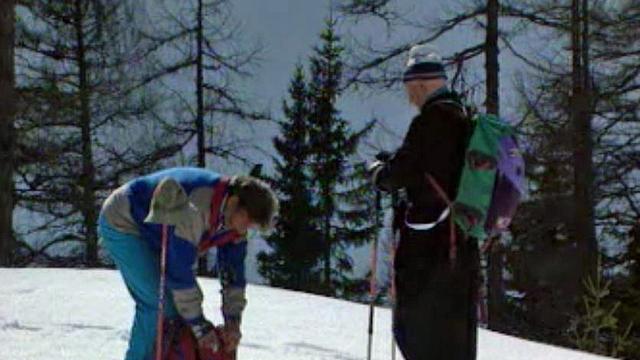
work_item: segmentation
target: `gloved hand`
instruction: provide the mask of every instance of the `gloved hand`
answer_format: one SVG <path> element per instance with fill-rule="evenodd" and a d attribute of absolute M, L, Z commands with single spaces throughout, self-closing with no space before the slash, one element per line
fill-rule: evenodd
<path fill-rule="evenodd" d="M 380 168 L 384 166 L 385 163 L 381 161 L 377 160 L 368 165 L 367 167 L 367 171 L 371 177 L 372 176 L 380 169 Z"/>
<path fill-rule="evenodd" d="M 372 162 L 367 168 L 367 170 L 371 176 L 374 176 L 377 172 L 392 156 L 392 154 L 386 151 L 381 151 L 375 156 L 376 160 L 376 161 Z"/>
<path fill-rule="evenodd" d="M 387 151 L 381 151 L 376 155 L 375 159 L 382 162 L 386 162 L 390 160 L 393 154 Z"/>
<path fill-rule="evenodd" d="M 380 176 L 387 163 L 393 156 L 390 152 L 382 151 L 375 156 L 377 160 L 370 164 L 367 168 L 369 174 L 373 185 L 380 190 L 389 191 L 389 190 L 382 187 L 379 182 Z"/>
<path fill-rule="evenodd" d="M 237 348 L 239 344 L 240 340 L 242 336 L 240 329 L 240 325 L 237 323 L 227 323 L 222 330 L 222 340 L 224 344 L 224 348 L 225 352 L 229 353 L 233 353 Z"/>
<path fill-rule="evenodd" d="M 196 324 L 191 326 L 192 331 L 197 341 L 200 350 L 206 350 L 214 353 L 217 352 L 221 349 L 223 340 L 219 337 L 215 327 L 214 327 L 212 323 L 205 319 L 203 319 Z"/>

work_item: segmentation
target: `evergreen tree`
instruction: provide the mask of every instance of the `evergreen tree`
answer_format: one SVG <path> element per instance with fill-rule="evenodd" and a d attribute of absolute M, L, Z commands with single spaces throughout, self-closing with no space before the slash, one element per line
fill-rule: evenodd
<path fill-rule="evenodd" d="M 335 33 L 336 22 L 330 18 L 321 34 L 321 46 L 315 48 L 310 67 L 311 78 L 309 86 L 311 114 L 309 128 L 311 151 L 311 173 L 314 180 L 314 198 L 318 201 L 319 217 L 319 226 L 323 244 L 323 269 L 322 273 L 324 292 L 330 294 L 340 293 L 339 288 L 348 278 L 344 276 L 352 270 L 353 264 L 347 252 L 350 245 L 362 244 L 371 238 L 371 222 L 374 218 L 371 214 L 372 202 L 363 206 L 361 202 L 364 182 L 363 173 L 351 164 L 356 154 L 359 142 L 372 129 L 372 123 L 357 131 L 352 130 L 347 120 L 341 117 L 336 104 L 343 91 L 343 49 L 340 37 Z"/>
<path fill-rule="evenodd" d="M 258 258 L 260 266 L 260 272 L 272 285 L 295 290 L 317 292 L 319 283 L 318 260 L 322 252 L 322 246 L 314 216 L 318 215 L 313 203 L 311 187 L 312 183 L 309 170 L 309 160 L 310 156 L 308 123 L 310 115 L 308 91 L 303 66 L 298 66 L 295 70 L 289 89 L 290 102 L 283 101 L 283 110 L 286 120 L 279 122 L 280 135 L 273 140 L 274 146 L 279 155 L 279 159 L 275 159 L 276 174 L 271 180 L 274 187 L 279 193 L 282 200 L 280 209 L 281 215 L 275 233 L 266 240 L 273 250 L 269 253 L 261 253 Z"/>

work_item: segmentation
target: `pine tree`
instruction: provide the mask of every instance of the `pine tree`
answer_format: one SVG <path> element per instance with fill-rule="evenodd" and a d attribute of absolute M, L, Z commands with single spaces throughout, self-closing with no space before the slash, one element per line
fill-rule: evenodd
<path fill-rule="evenodd" d="M 343 275 L 352 269 L 353 265 L 347 250 L 350 244 L 360 244 L 370 239 L 371 229 L 365 225 L 373 219 L 368 210 L 364 210 L 356 204 L 351 205 L 340 202 L 359 192 L 358 179 L 363 179 L 350 162 L 356 154 L 359 142 L 371 130 L 371 123 L 359 131 L 353 131 L 346 120 L 340 116 L 336 103 L 343 92 L 343 64 L 342 55 L 344 50 L 340 38 L 335 32 L 336 23 L 332 18 L 326 21 L 326 29 L 320 34 L 321 46 L 314 48 L 314 54 L 310 60 L 310 68 L 311 78 L 309 88 L 311 112 L 309 132 L 312 158 L 311 171 L 314 182 L 314 196 L 317 200 L 320 216 L 319 226 L 323 244 L 323 284 L 325 293 L 335 293 L 341 280 L 346 280 Z M 348 226 L 354 224 L 362 225 L 360 227 Z"/>
<path fill-rule="evenodd" d="M 630 336 L 633 325 L 627 318 L 622 318 L 619 311 L 621 303 L 619 301 L 609 304 L 611 295 L 611 281 L 604 280 L 598 265 L 596 279 L 588 278 L 584 281 L 585 293 L 579 313 L 572 318 L 568 336 L 576 347 L 581 350 L 617 358 L 631 351 L 633 347 L 633 342 Z"/>
<path fill-rule="evenodd" d="M 303 66 L 298 66 L 295 70 L 289 89 L 290 102 L 283 101 L 283 112 L 286 119 L 279 122 L 280 135 L 272 140 L 280 158 L 275 160 L 276 173 L 271 180 L 274 187 L 279 193 L 281 200 L 280 217 L 274 234 L 266 239 L 273 252 L 259 254 L 258 258 L 260 265 L 260 272 L 272 285 L 295 290 L 318 292 L 320 279 L 317 264 L 322 251 L 322 245 L 316 222 L 317 213 L 312 196 L 312 181 L 310 175 L 309 121 L 310 117 L 309 96 Z"/>

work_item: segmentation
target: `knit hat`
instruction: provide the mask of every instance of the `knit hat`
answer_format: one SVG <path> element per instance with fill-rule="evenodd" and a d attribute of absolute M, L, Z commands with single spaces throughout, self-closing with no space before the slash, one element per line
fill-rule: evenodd
<path fill-rule="evenodd" d="M 447 77 L 442 59 L 436 47 L 428 45 L 416 45 L 411 48 L 409 52 L 409 57 L 406 66 L 407 68 L 404 74 L 403 81 L 406 82 L 414 80 L 448 79 Z"/>

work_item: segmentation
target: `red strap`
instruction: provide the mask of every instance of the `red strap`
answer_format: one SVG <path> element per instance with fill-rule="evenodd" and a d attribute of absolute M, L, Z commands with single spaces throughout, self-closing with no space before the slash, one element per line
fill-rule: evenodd
<path fill-rule="evenodd" d="M 164 324 L 164 310 L 165 292 L 166 270 L 168 239 L 168 225 L 164 224 L 162 226 L 161 253 L 160 276 L 157 320 L 155 352 L 156 350 L 155 359 L 158 360 L 163 360 L 163 346 Z"/>
<path fill-rule="evenodd" d="M 428 181 L 438 194 L 451 210 L 450 217 L 450 240 L 449 257 L 452 262 L 455 262 L 457 251 L 457 242 L 455 225 L 454 214 L 454 207 L 452 202 L 444 190 L 435 179 L 432 175 L 426 173 L 426 177 Z"/>
<path fill-rule="evenodd" d="M 226 177 L 222 177 L 217 184 L 213 187 L 213 193 L 210 210 L 209 229 L 209 236 L 213 236 L 220 226 L 221 208 L 228 192 L 228 187 L 230 179 Z"/>
<path fill-rule="evenodd" d="M 491 237 L 485 242 L 481 248 L 481 254 L 484 254 L 490 250 L 488 249 L 491 249 L 496 238 L 497 237 Z"/>
<path fill-rule="evenodd" d="M 206 236 L 200 243 L 198 248 L 200 252 L 203 252 L 214 246 L 222 246 L 235 241 L 242 237 L 235 231 L 218 231 L 223 224 L 223 220 L 222 207 L 228 193 L 228 189 L 230 181 L 229 177 L 222 177 L 216 185 L 214 185 L 210 209 L 209 230 L 206 235 Z"/>
<path fill-rule="evenodd" d="M 202 253 L 208 250 L 213 247 L 220 247 L 230 243 L 234 242 L 243 237 L 236 232 L 228 230 L 220 231 L 212 236 L 207 237 L 201 241 L 198 247 L 198 252 Z"/>

